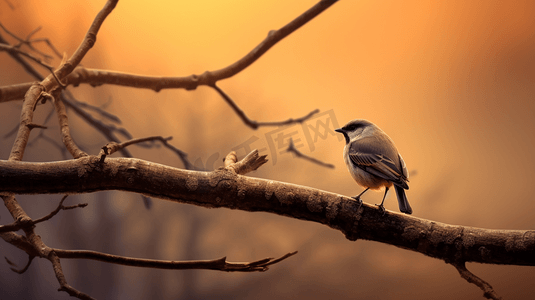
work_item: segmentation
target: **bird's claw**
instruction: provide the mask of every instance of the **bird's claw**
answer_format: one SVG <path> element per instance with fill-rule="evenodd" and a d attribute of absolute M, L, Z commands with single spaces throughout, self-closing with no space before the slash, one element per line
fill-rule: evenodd
<path fill-rule="evenodd" d="M 383 217 L 386 213 L 386 211 L 383 205 L 381 204 L 374 204 L 379 207 L 379 208 L 382 212 Z"/>
<path fill-rule="evenodd" d="M 363 203 L 363 202 L 360 198 L 360 196 L 353 196 L 355 197 L 350 197 L 352 198 L 359 203 L 359 209 L 360 207 Z"/>

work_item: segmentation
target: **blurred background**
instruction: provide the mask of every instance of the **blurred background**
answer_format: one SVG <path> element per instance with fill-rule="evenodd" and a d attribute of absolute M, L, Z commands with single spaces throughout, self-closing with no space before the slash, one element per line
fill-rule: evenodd
<path fill-rule="evenodd" d="M 250 176 L 290 182 L 346 195 L 355 195 L 363 190 L 351 179 L 342 160 L 344 141 L 331 130 L 357 117 L 373 121 L 394 140 L 411 173 L 408 197 L 416 217 L 452 224 L 495 229 L 534 229 L 535 159 L 532 154 L 535 141 L 535 1 L 340 1 L 272 48 L 255 63 L 237 75 L 218 83 L 254 121 L 274 121 L 300 117 L 317 108 L 322 111 L 302 126 L 248 128 L 212 89 L 154 91 L 112 86 L 68 88 L 78 100 L 104 108 L 118 117 L 134 137 L 173 136 L 172 144 L 189 154 L 188 159 L 198 167 L 209 169 L 220 167 L 224 156 L 234 148 L 242 158 L 248 146 L 268 155 L 269 162 Z M 226 273 L 214 271 L 176 271 L 143 269 L 82 260 L 61 260 L 69 284 L 99 299 L 482 299 L 483 291 L 462 279 L 452 266 L 414 252 L 369 241 L 348 242 L 341 233 L 323 225 L 265 213 L 253 213 L 223 209 L 208 209 L 153 199 L 152 209 L 146 210 L 139 195 L 121 192 L 103 192 L 69 197 L 65 205 L 88 202 L 87 208 L 62 212 L 36 229 L 50 247 L 94 250 L 125 256 L 174 260 L 211 259 L 227 256 L 229 261 L 250 261 L 298 250 L 298 254 L 262 273 Z M 94 47 L 82 62 L 85 67 L 157 76 L 185 76 L 223 68 L 241 58 L 265 38 L 270 29 L 278 29 L 314 5 L 317 1 L 152 1 L 121 1 L 103 25 Z M 22 38 L 41 25 L 42 29 L 33 37 L 47 37 L 61 53 L 72 55 L 104 1 L 23 1 L 4 0 L 0 2 L 0 22 Z M 0 262 L 0 299 L 70 299 L 65 292 L 57 292 L 58 285 L 48 261 L 39 259 L 22 276 L 12 272 L 5 261 Z M 467 268 L 490 283 L 504 299 L 527 299 L 533 296 L 534 267 L 471 264 Z M 33 130 L 24 161 L 49 161 L 66 159 L 50 140 L 61 143 L 55 115 L 47 124 L 46 139 L 38 138 L 39 130 Z M 9 134 L 18 124 L 21 100 L 0 104 L 0 159 L 7 159 L 15 136 Z M 89 154 L 95 154 L 108 141 L 73 113 L 68 114 L 74 139 Z M 40 217 L 55 209 L 62 195 L 17 196 L 21 204 L 31 217 Z M 4 51 L 0 55 L 0 86 L 33 81 Z M 182 162 L 166 148 L 129 148 L 135 157 L 182 168 Z M 336 166 L 330 170 L 282 152 L 291 136 L 301 152 Z M 0 242 L 0 253 L 23 268 L 27 261 L 26 255 L 6 242 Z M 48 103 L 37 108 L 35 123 L 43 123 L 53 107 Z M 383 194 L 371 192 L 362 197 L 365 202 L 378 204 Z M 388 196 L 385 208 L 398 211 L 394 194 Z M 4 205 L 0 209 L 0 223 L 12 222 Z M 52 54 L 44 44 L 37 48 Z M 50 62 L 58 67 L 60 58 Z"/>

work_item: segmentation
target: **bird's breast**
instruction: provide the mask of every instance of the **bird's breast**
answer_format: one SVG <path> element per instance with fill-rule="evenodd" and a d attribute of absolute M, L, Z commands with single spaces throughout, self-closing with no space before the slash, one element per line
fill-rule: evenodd
<path fill-rule="evenodd" d="M 388 187 L 392 186 L 392 183 L 382 178 L 367 172 L 361 168 L 354 165 L 349 156 L 349 147 L 346 146 L 344 150 L 344 161 L 347 167 L 349 172 L 355 181 L 360 185 L 367 188 L 374 189 L 379 189 L 383 187 Z"/>

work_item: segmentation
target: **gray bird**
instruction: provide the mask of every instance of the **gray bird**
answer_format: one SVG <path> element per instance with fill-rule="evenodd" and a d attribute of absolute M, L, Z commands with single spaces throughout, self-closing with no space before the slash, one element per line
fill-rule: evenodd
<path fill-rule="evenodd" d="M 385 186 L 385 191 L 382 202 L 379 206 L 384 212 L 384 200 L 389 189 L 393 184 L 397 197 L 400 211 L 407 214 L 412 214 L 412 209 L 408 201 L 404 190 L 409 188 L 408 183 L 408 174 L 405 163 L 402 158 L 390 137 L 374 124 L 366 120 L 360 119 L 356 119 L 351 121 L 341 128 L 334 130 L 343 134 L 345 138 L 346 144 L 344 150 L 344 161 L 351 175 L 358 184 L 366 188 L 363 192 L 353 198 L 361 203 L 360 197 L 370 189 L 379 189 Z"/>

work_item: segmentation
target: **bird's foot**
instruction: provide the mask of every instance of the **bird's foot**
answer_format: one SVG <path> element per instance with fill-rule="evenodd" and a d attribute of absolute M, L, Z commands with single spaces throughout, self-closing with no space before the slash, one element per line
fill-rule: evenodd
<path fill-rule="evenodd" d="M 386 211 L 383 205 L 384 204 L 374 204 L 379 207 L 379 208 L 382 212 L 383 217 L 386 213 Z"/>
<path fill-rule="evenodd" d="M 363 203 L 364 202 L 360 199 L 360 195 L 356 196 L 350 198 L 352 198 L 359 203 L 359 209 L 360 207 Z"/>

